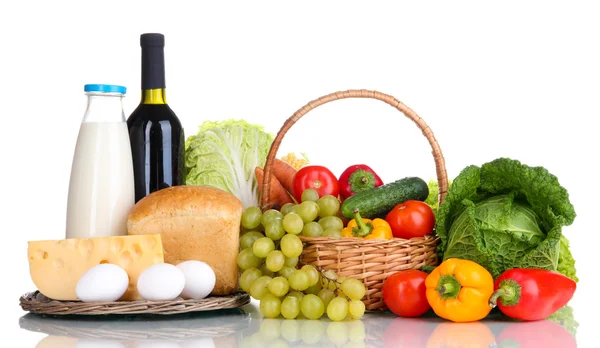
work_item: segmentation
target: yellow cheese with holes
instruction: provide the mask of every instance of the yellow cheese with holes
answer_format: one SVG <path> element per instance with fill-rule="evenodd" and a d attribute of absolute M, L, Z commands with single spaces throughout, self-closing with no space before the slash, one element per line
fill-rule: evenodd
<path fill-rule="evenodd" d="M 38 241 L 28 241 L 28 255 L 31 277 L 38 290 L 47 297 L 58 300 L 78 300 L 76 293 L 76 285 L 82 275 L 92 267 L 102 263 L 110 263 L 122 267 L 127 273 L 129 277 L 129 285 L 127 291 L 120 300 L 137 300 L 142 299 L 137 290 L 137 281 L 140 274 L 149 266 L 164 262 L 163 248 L 161 238 L 159 234 L 147 235 L 125 236 L 92 238 L 88 239 L 78 238 L 60 240 Z"/>

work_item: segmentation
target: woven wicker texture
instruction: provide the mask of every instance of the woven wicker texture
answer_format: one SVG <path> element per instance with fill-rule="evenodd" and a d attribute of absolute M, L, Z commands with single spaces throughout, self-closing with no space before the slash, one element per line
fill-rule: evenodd
<path fill-rule="evenodd" d="M 58 315 L 96 315 L 119 314 L 123 315 L 128 314 L 154 314 L 167 315 L 190 312 L 216 310 L 227 308 L 238 308 L 250 302 L 250 298 L 248 294 L 244 293 L 237 293 L 227 296 L 213 296 L 198 300 L 188 300 L 178 299 L 171 301 L 128 301 L 106 302 L 97 303 L 91 302 L 67 301 L 59 301 L 48 298 L 38 291 L 22 295 L 20 299 L 20 304 L 23 310 L 34 313 Z"/>
<path fill-rule="evenodd" d="M 382 240 L 383 241 L 348 238 L 333 239 L 329 238 L 315 238 L 305 237 L 301 238 L 305 245 L 299 262 L 303 264 L 311 264 L 322 269 L 332 269 L 342 276 L 349 276 L 362 280 L 368 290 L 363 300 L 367 311 L 382 311 L 387 309 L 382 298 L 381 289 L 386 278 L 392 274 L 402 270 L 417 269 L 425 265 L 437 265 L 438 261 L 435 252 L 438 240 L 435 236 L 427 236 L 422 238 Z M 268 154 L 265 164 L 261 203 L 263 207 L 268 207 L 270 200 L 270 183 L 273 163 L 280 145 L 285 135 L 295 123 L 310 111 L 321 105 L 338 100 L 352 98 L 368 98 L 382 101 L 395 108 L 415 123 L 430 144 L 435 165 L 438 184 L 438 205 L 442 202 L 448 190 L 448 181 L 444 158 L 440 147 L 432 131 L 425 121 L 412 110 L 394 97 L 377 91 L 363 90 L 348 90 L 333 93 L 314 100 L 299 109 L 287 119 L 277 134 Z"/>

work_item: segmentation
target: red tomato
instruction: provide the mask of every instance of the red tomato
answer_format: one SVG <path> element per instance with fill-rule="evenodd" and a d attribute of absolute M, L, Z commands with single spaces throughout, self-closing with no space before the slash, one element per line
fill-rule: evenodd
<path fill-rule="evenodd" d="M 429 205 L 421 201 L 413 200 L 409 200 L 395 206 L 387 215 L 385 219 L 391 227 L 393 235 L 396 238 L 411 239 L 409 238 L 420 237 L 431 234 L 434 228 L 435 222 L 435 217 L 433 211 Z"/>
<path fill-rule="evenodd" d="M 334 197 L 338 197 L 339 191 L 339 186 L 337 177 L 328 169 L 326 167 L 315 165 L 309 165 L 301 168 L 295 173 L 293 181 L 293 194 L 297 201 L 300 202 L 303 191 L 309 188 L 315 189 L 318 193 L 320 198 L 326 195 L 333 195 Z"/>
<path fill-rule="evenodd" d="M 417 317 L 422 315 L 431 309 L 431 307 L 426 297 L 426 291 L 425 280 L 429 274 L 419 270 L 407 270 L 392 274 L 384 282 L 382 290 L 382 294 L 384 302 L 388 309 L 398 316 L 405 317 Z"/>

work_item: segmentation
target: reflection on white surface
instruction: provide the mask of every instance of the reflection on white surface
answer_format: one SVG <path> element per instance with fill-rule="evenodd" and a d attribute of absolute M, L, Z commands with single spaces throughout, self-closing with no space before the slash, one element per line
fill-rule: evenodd
<path fill-rule="evenodd" d="M 84 318 L 73 318 L 50 317 L 27 314 L 20 319 L 21 329 L 44 333 L 48 335 L 37 344 L 36 348 L 160 348 L 275 347 L 390 347 L 394 348 L 499 347 L 550 347 L 573 348 L 577 347 L 574 336 L 577 324 L 568 308 L 553 319 L 535 322 L 522 322 L 510 321 L 498 315 L 492 315 L 484 321 L 469 323 L 454 323 L 445 321 L 430 314 L 420 318 L 400 318 L 390 313 L 366 314 L 360 321 L 332 322 L 328 320 L 312 321 L 308 320 L 263 319 L 252 304 L 241 309 L 202 313 L 192 313 L 168 317 Z"/>

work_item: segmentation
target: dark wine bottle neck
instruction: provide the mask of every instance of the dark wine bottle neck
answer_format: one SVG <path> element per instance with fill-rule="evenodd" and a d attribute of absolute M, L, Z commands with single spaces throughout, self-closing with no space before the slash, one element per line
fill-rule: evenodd
<path fill-rule="evenodd" d="M 142 46 L 142 86 L 141 84 L 142 90 L 155 89 L 162 89 L 166 88 L 165 79 L 164 46 L 154 45 L 148 45 L 146 46 Z"/>

